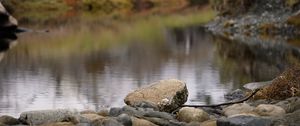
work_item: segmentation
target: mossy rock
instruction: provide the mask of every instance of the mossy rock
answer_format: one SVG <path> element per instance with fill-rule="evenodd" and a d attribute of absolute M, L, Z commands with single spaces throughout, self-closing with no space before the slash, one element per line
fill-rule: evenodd
<path fill-rule="evenodd" d="M 291 68 L 282 73 L 281 75 L 274 79 L 274 81 L 270 85 L 263 88 L 253 97 L 256 99 L 267 99 L 282 100 L 291 97 L 300 96 L 300 67 L 294 67 L 292 68 Z"/>

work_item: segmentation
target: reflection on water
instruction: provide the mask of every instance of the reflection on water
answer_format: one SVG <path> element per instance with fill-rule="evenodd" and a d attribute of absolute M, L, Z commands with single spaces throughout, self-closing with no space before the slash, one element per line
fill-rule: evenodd
<path fill-rule="evenodd" d="M 127 93 L 142 86 L 161 79 L 177 78 L 186 82 L 189 90 L 189 96 L 187 104 L 209 104 L 223 102 L 224 100 L 223 95 L 229 91 L 242 86 L 242 84 L 253 81 L 265 81 L 271 79 L 281 71 L 280 67 L 270 65 L 263 60 L 258 59 L 259 56 L 253 54 L 246 45 L 241 45 L 235 48 L 236 43 L 231 43 L 226 40 L 213 37 L 209 34 L 201 27 L 177 28 L 165 30 L 163 36 L 163 42 L 151 42 L 135 41 L 104 49 L 94 50 L 88 53 L 81 54 L 79 49 L 78 52 L 67 56 L 52 55 L 48 54 L 48 49 L 54 52 L 63 53 L 60 48 L 51 47 L 46 42 L 57 38 L 56 34 L 45 34 L 27 33 L 20 36 L 19 45 L 8 51 L 5 57 L 0 64 L 0 114 L 18 115 L 22 111 L 39 109 L 62 108 L 97 109 L 102 107 L 119 106 L 124 105 L 123 100 Z M 30 45 L 32 41 L 42 39 L 38 45 Z M 1 40 L 1 50 L 8 43 Z M 264 73 L 257 75 L 257 71 Z M 89 39 L 93 39 L 92 34 Z"/>

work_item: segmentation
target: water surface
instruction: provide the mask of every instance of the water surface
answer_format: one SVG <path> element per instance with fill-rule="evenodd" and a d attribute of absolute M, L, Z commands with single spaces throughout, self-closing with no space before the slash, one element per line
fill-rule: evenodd
<path fill-rule="evenodd" d="M 173 28 L 167 27 L 157 22 L 148 25 L 156 29 L 141 30 L 133 33 L 132 37 L 129 33 L 118 33 L 118 27 L 130 29 L 131 25 L 112 26 L 97 22 L 88 25 L 81 22 L 71 21 L 64 24 L 27 24 L 25 21 L 24 25 L 31 28 L 46 28 L 51 29 L 49 33 L 40 33 L 33 32 L 29 33 L 19 34 L 17 40 L 11 39 L 10 45 L 17 45 L 8 50 L 1 50 L 0 75 L 0 115 L 5 114 L 16 116 L 24 111 L 31 110 L 59 108 L 98 109 L 105 107 L 124 106 L 123 100 L 126 94 L 138 88 L 159 80 L 174 78 L 182 80 L 187 83 L 189 95 L 187 104 L 210 104 L 224 102 L 223 95 L 231 90 L 242 87 L 243 84 L 254 81 L 264 81 L 273 79 L 280 71 L 278 67 L 255 58 L 251 54 L 246 46 L 235 47 L 226 40 L 214 37 L 210 34 L 206 32 L 204 28 L 200 26 L 192 26 L 180 28 Z M 109 29 L 114 32 L 103 32 L 103 29 Z"/>

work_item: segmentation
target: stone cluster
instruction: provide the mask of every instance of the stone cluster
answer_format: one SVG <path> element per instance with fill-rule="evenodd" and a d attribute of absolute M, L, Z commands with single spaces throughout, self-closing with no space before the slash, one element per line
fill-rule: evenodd
<path fill-rule="evenodd" d="M 138 89 L 128 94 L 124 101 L 127 105 L 120 107 L 116 107 L 99 110 L 89 110 L 79 111 L 75 109 L 65 109 L 43 110 L 22 112 L 18 119 L 10 116 L 4 115 L 0 117 L 0 126 L 13 125 L 29 125 L 52 126 L 132 126 L 218 126 L 247 126 L 290 125 L 295 125 L 300 124 L 300 97 L 292 97 L 285 100 L 279 101 L 260 100 L 254 101 L 249 101 L 242 103 L 226 106 L 222 106 L 219 108 L 206 108 L 184 107 L 180 107 L 186 102 L 188 95 L 186 84 L 179 80 L 171 79 L 169 80 L 163 80 L 150 84 L 149 86 Z M 235 99 L 235 93 L 229 93 L 228 95 L 232 94 L 231 99 Z M 240 97 L 238 94 L 236 98 Z"/>

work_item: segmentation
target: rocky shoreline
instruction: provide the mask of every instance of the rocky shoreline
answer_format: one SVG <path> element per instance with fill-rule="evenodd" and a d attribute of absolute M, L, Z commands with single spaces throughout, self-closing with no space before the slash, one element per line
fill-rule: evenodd
<path fill-rule="evenodd" d="M 300 71 L 298 68 L 293 68 L 285 72 L 280 76 L 273 80 L 270 84 L 262 86 L 260 91 L 252 98 L 242 103 L 213 107 L 185 107 L 184 103 L 187 101 L 188 91 L 185 83 L 177 79 L 162 80 L 148 85 L 149 86 L 138 89 L 128 94 L 124 101 L 127 105 L 123 107 L 116 107 L 99 110 L 89 110 L 79 111 L 75 109 L 61 109 L 45 110 L 29 111 L 21 113 L 19 119 L 5 115 L 0 117 L 0 126 L 13 125 L 24 125 L 59 126 L 136 126 L 275 126 L 284 125 L 295 126 L 300 124 L 300 90 L 300 81 L 297 80 L 299 76 L 297 76 Z M 266 97 L 262 98 L 261 95 L 266 95 L 264 90 L 268 90 L 271 88 L 278 87 L 278 82 L 282 86 L 280 92 L 275 91 L 272 93 L 288 92 L 289 89 L 295 88 L 294 94 L 277 97 Z M 233 102 L 250 94 L 245 90 L 240 89 L 227 94 L 226 97 L 230 97 Z M 294 83 L 293 87 L 288 87 L 287 83 Z M 288 78 L 288 82 L 283 81 L 282 78 Z M 290 78 L 289 79 L 290 74 L 295 75 Z M 257 84 L 253 86 L 257 88 Z"/>
<path fill-rule="evenodd" d="M 74 109 L 37 110 L 24 112 L 17 118 L 7 115 L 0 115 L 0 126 L 14 125 L 17 126 L 37 125 L 44 126 L 136 126 L 280 126 L 285 125 L 292 126 L 296 126 L 300 124 L 300 70 L 297 66 L 288 70 L 276 78 L 272 81 L 265 83 L 254 83 L 247 86 L 248 89 L 260 89 L 250 100 L 235 104 L 215 106 L 211 107 L 188 107 L 188 105 L 184 105 L 188 97 L 188 91 L 185 83 L 179 80 L 174 79 L 158 81 L 147 86 L 129 93 L 124 100 L 125 106 L 121 107 L 116 107 L 99 110 L 87 110 L 81 111 Z M 298 2 L 286 7 L 282 0 L 271 0 L 263 2 L 254 2 L 252 9 L 246 8 L 243 9 L 244 15 L 238 15 L 232 12 L 228 9 L 221 14 L 229 13 L 234 15 L 228 16 L 220 16 L 214 21 L 207 25 L 208 30 L 215 34 L 231 39 L 236 39 L 245 42 L 250 45 L 257 41 L 252 39 L 263 34 L 275 36 L 280 35 L 289 38 L 299 35 L 299 31 L 297 21 L 292 21 L 300 15 Z M 16 30 L 18 25 L 15 19 L 8 14 L 0 3 L 0 16 L 5 17 L 4 23 L 0 23 L 0 31 L 7 31 L 7 29 Z M 250 95 L 251 90 L 246 90 L 238 89 L 225 95 L 228 100 L 237 101 Z M 276 43 L 268 43 L 267 46 L 274 47 L 279 47 Z M 294 48 L 293 54 L 298 57 L 299 52 Z M 275 38 L 275 42 L 281 41 Z M 242 5 L 247 4 L 246 0 Z M 254 8 L 260 8 L 260 11 Z M 228 5 L 236 5 L 232 3 Z"/>

